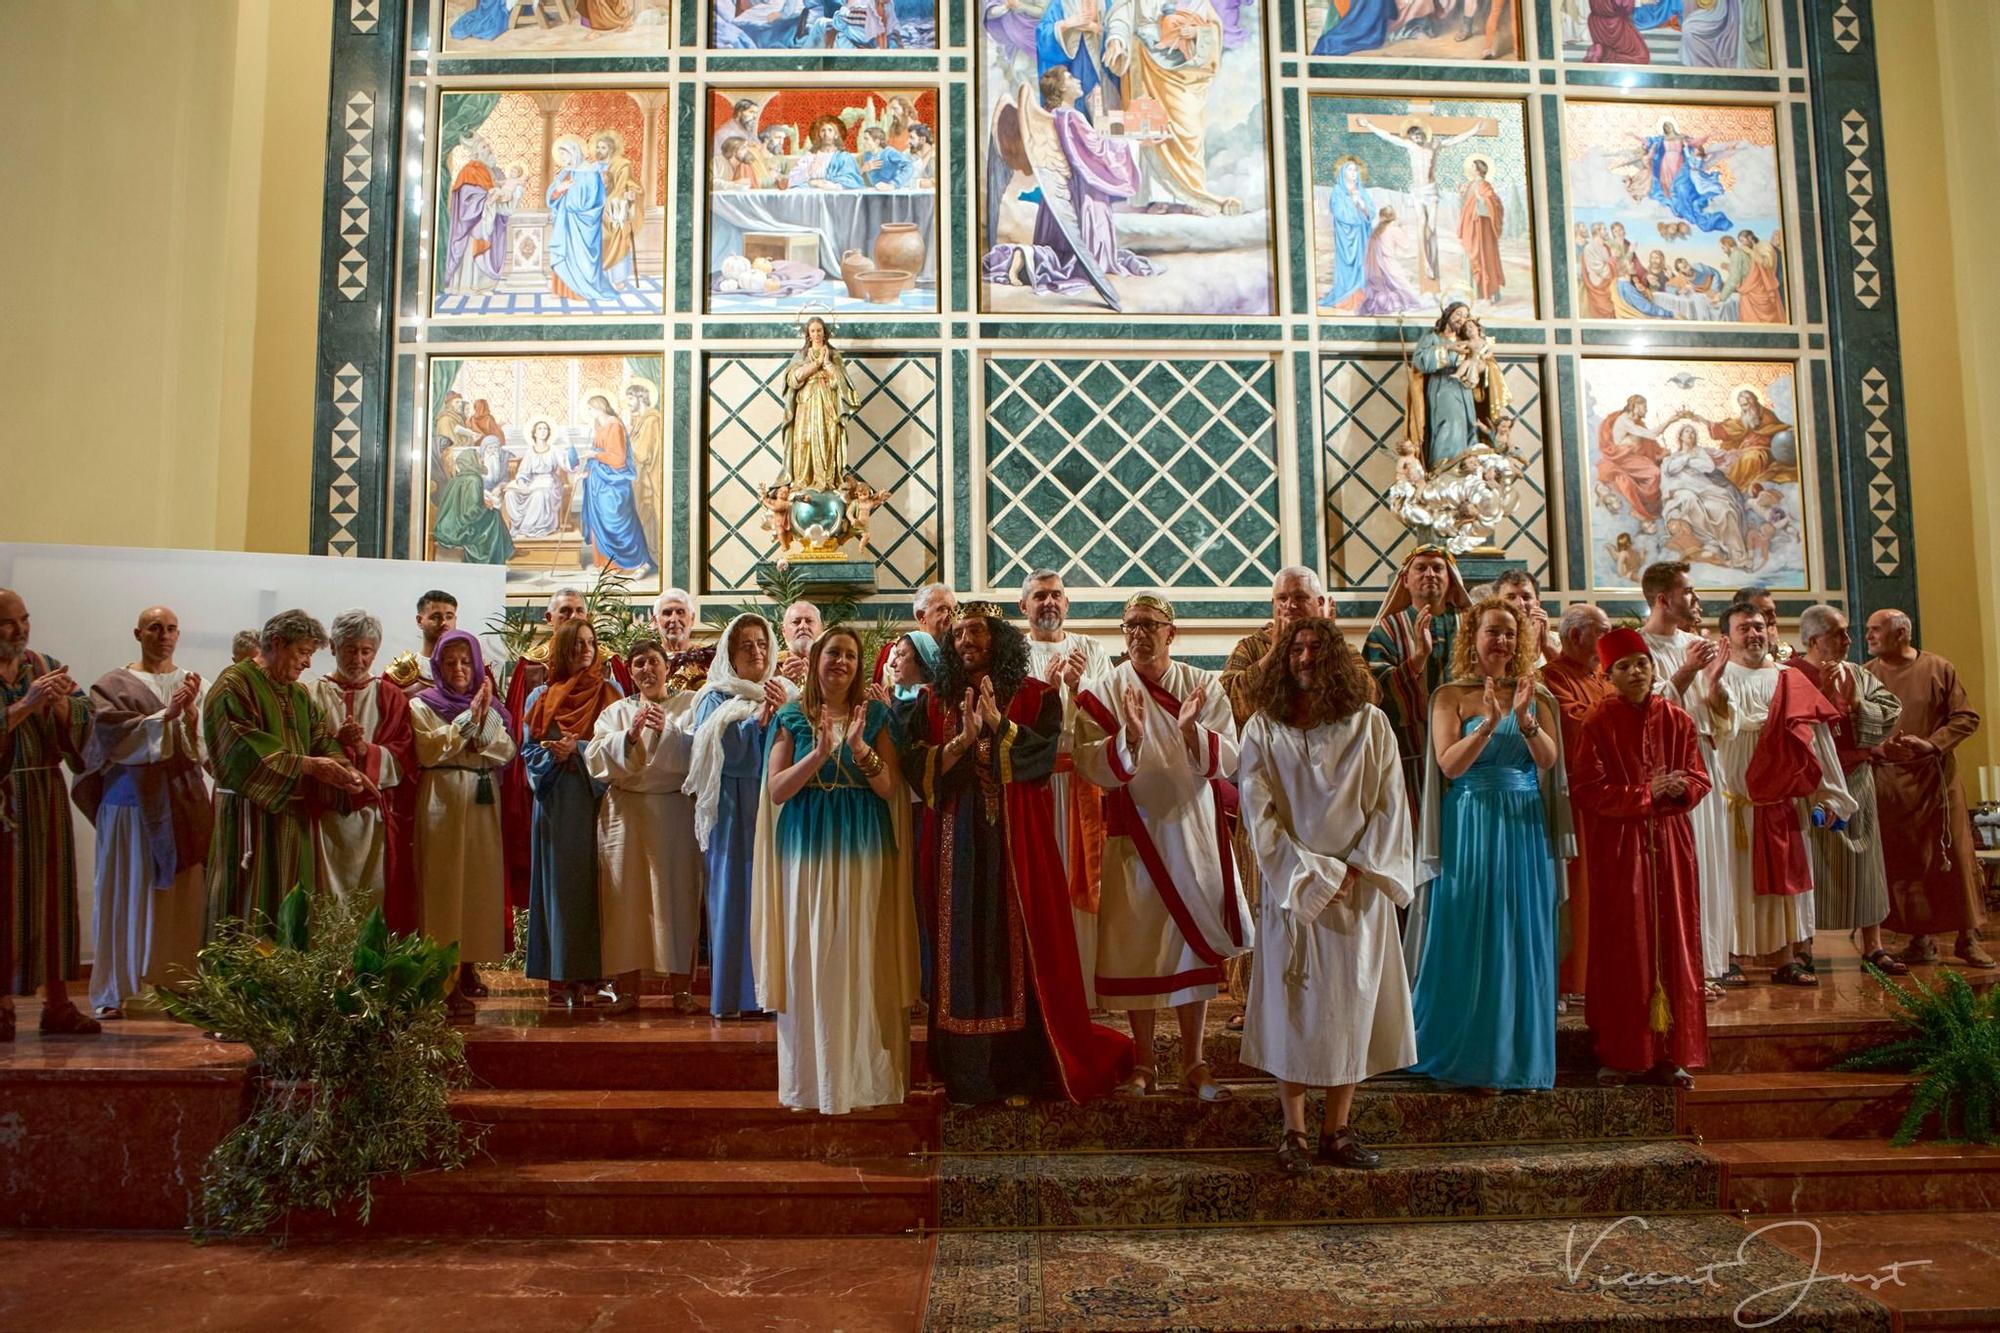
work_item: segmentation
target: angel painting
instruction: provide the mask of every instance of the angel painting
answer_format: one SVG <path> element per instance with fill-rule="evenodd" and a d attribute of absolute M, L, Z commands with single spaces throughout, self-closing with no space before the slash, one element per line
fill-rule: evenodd
<path fill-rule="evenodd" d="M 1003 102 L 996 111 L 991 131 L 987 181 L 988 237 L 998 237 L 1002 202 L 1016 172 L 1032 177 L 1040 195 L 1030 243 L 995 242 L 982 259 L 982 277 L 989 283 L 1030 287 L 1039 294 L 1072 296 L 1092 293 L 1114 312 L 1122 308 L 1109 276 L 1150 277 L 1162 271 L 1151 261 L 1118 245 L 1114 206 L 1136 194 L 1140 183 L 1139 161 L 1130 142 L 1099 133 L 1077 105 L 1085 91 L 1068 66 L 1058 66 L 1041 76 L 1038 95 L 1024 82 L 1012 102 Z"/>

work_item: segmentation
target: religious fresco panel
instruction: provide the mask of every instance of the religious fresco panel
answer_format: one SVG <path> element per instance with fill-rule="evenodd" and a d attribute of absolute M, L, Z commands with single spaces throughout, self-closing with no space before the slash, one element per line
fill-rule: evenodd
<path fill-rule="evenodd" d="M 1311 195 L 1315 308 L 1323 317 L 1407 317 L 1426 324 L 1449 302 L 1466 301 L 1481 318 L 1532 320 L 1537 314 L 1534 209 L 1540 204 L 1529 171 L 1525 103 L 1517 100 L 1380 98 L 1317 94 L 1310 99 Z"/>
<path fill-rule="evenodd" d="M 665 209 L 658 190 L 665 90 L 550 89 L 442 93 L 435 199 L 439 221 L 432 274 L 434 315 L 546 319 L 661 313 Z"/>
<path fill-rule="evenodd" d="M 945 166 L 940 156 L 939 96 L 936 88 L 850 86 L 777 89 L 710 87 L 707 102 L 707 309 L 712 313 L 779 313 L 808 308 L 876 312 L 935 312 L 939 307 L 938 184 Z"/>
<path fill-rule="evenodd" d="M 711 13 L 710 46 L 726 50 L 781 50 L 848 55 L 890 50 L 929 50 L 937 48 L 938 14 L 936 0 L 714 0 Z"/>
<path fill-rule="evenodd" d="M 1554 15 L 1564 60 L 1602 64 L 1666 66 L 1716 70 L 1763 70 L 1771 68 L 1773 39 L 1766 0 L 1554 0 Z M 1418 0 L 1451 8 L 1455 0 Z"/>
<path fill-rule="evenodd" d="M 1580 380 L 1591 579 L 1597 589 L 1636 590 L 1643 567 L 1657 560 L 1686 560 L 1699 588 L 1729 590 L 1758 581 L 1780 592 L 1812 588 L 1809 531 L 1817 510 L 1809 444 L 1797 395 L 1797 364 L 1787 361 L 1584 358 Z"/>
<path fill-rule="evenodd" d="M 665 55 L 671 43 L 671 0 L 443 0 L 443 51 L 446 55 L 484 58 L 571 56 Z"/>
<path fill-rule="evenodd" d="M 1067 315 L 1136 314 L 1251 316 L 1275 313 L 1272 197 L 1263 6 L 1243 0 L 1049 0 L 1046 5 L 990 3 L 984 7 L 978 60 L 982 161 L 977 252 L 982 310 Z"/>
<path fill-rule="evenodd" d="M 658 591 L 664 511 L 663 359 L 657 355 L 528 355 L 434 358 L 428 363 L 429 414 L 414 453 L 423 461 L 419 503 L 424 506 L 425 558 L 506 565 L 510 593 L 533 594 L 588 582 L 607 567 L 630 579 L 634 592 Z"/>
<path fill-rule="evenodd" d="M 1512 0 L 1404 0 L 1304 0 L 1306 48 L 1313 57 L 1365 57 L 1413 60 L 1517 60 L 1522 55 L 1520 5 Z"/>
<path fill-rule="evenodd" d="M 1570 250 L 1579 318 L 1780 325 L 1790 322 L 1777 116 L 1769 106 L 1569 101 L 1564 108 Z"/>

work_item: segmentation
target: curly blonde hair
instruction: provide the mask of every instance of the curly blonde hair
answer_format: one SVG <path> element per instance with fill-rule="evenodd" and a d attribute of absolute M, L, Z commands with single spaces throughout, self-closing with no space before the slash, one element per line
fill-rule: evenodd
<path fill-rule="evenodd" d="M 1502 598 L 1489 596 L 1475 603 L 1469 611 L 1460 614 L 1454 638 L 1450 676 L 1455 681 L 1475 681 L 1481 679 L 1476 648 L 1477 632 L 1486 615 L 1502 611 L 1512 618 L 1517 632 L 1515 656 L 1508 674 L 1515 679 L 1533 676 L 1536 656 L 1539 648 L 1518 610 L 1512 603 Z"/>

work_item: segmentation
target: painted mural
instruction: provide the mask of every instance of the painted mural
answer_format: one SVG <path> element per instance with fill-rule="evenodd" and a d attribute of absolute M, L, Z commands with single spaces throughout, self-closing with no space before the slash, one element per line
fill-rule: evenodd
<path fill-rule="evenodd" d="M 1580 318 L 1781 324 L 1788 322 L 1787 272 L 1775 116 L 1767 107 L 1645 103 L 1570 102 L 1565 107 L 1571 233 Z"/>
<path fill-rule="evenodd" d="M 1515 0 L 1304 0 L 1307 47 L 1313 56 L 1367 56 L 1417 60 L 1472 60 L 1519 59 L 1521 54 L 1520 7 Z"/>
<path fill-rule="evenodd" d="M 1555 0 L 1554 9 L 1564 59 L 1572 61 L 1613 64 L 1678 66 L 1711 69 L 1767 69 L 1772 67 L 1772 37 L 1765 0 Z"/>
<path fill-rule="evenodd" d="M 1537 309 L 1532 211 L 1537 203 L 1529 177 L 1525 105 L 1520 101 L 1363 98 L 1316 94 L 1310 102 L 1315 304 L 1319 314 L 1340 318 L 1417 316 L 1429 321 L 1450 301 L 1465 301 L 1482 317 L 1532 319 Z"/>
<path fill-rule="evenodd" d="M 1809 455 L 1796 397 L 1796 366 L 1791 362 L 1585 359 L 1581 381 L 1587 442 L 1589 534 L 1594 585 L 1601 588 L 1634 589 L 1646 564 L 1663 559 L 1686 560 L 1697 587 L 1733 589 L 1755 580 L 1780 591 L 1810 588 L 1807 525 L 1812 494 L 1807 479 Z"/>
<path fill-rule="evenodd" d="M 938 308 L 937 185 L 943 170 L 935 88 L 712 89 L 709 95 L 707 302 L 711 313 L 766 313 L 814 309 L 933 312 Z"/>
<path fill-rule="evenodd" d="M 937 47 L 937 8 L 935 0 L 714 0 L 711 15 L 711 47 L 726 49 L 860 52 L 888 50 L 929 50 Z"/>
<path fill-rule="evenodd" d="M 445 54 L 479 57 L 575 55 L 662 55 L 671 43 L 670 0 L 446 0 L 442 11 Z"/>
<path fill-rule="evenodd" d="M 659 583 L 665 431 L 661 356 L 599 356 L 444 357 L 430 361 L 430 423 L 425 448 L 428 558 L 507 565 L 510 590 L 528 594 L 586 582 L 600 569 L 613 568 L 632 578 L 634 591 L 656 591 Z"/>
<path fill-rule="evenodd" d="M 979 58 L 984 154 L 978 261 L 984 310 L 1072 314 L 1142 313 L 1236 316 L 1274 313 L 1271 195 L 1262 6 L 1247 0 L 984 0 Z"/>
<path fill-rule="evenodd" d="M 436 315 L 553 318 L 662 312 L 664 178 L 658 163 L 667 91 L 588 90 L 447 92 L 441 96 L 433 307 Z"/>

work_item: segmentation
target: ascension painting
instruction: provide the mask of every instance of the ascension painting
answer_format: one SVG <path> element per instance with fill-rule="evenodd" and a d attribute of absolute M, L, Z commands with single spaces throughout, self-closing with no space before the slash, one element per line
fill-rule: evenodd
<path fill-rule="evenodd" d="M 1309 53 L 1319 57 L 1366 56 L 1430 60 L 1512 60 L 1521 58 L 1520 7 L 1516 0 L 1304 0 Z"/>
<path fill-rule="evenodd" d="M 983 0 L 979 63 L 985 168 L 981 188 L 981 304 L 987 311 L 1081 314 L 1267 315 L 1274 312 L 1270 161 L 1264 69 L 1264 6 L 1245 0 Z"/>
<path fill-rule="evenodd" d="M 662 313 L 664 176 L 660 168 L 668 91 L 581 90 L 447 92 L 441 96 L 433 312 L 441 316 L 559 317 Z"/>
<path fill-rule="evenodd" d="M 712 0 L 710 46 L 720 49 L 834 51 L 928 50 L 937 48 L 937 0 Z"/>
<path fill-rule="evenodd" d="M 421 453 L 427 469 L 426 505 L 429 558 L 506 566 L 510 592 L 530 594 L 588 582 L 601 570 L 612 569 L 629 578 L 635 592 L 656 591 L 659 581 L 665 432 L 660 355 L 554 356 L 435 358 L 429 363 L 430 431 Z"/>
<path fill-rule="evenodd" d="M 1713 69 L 1771 69 L 1771 38 L 1766 0 L 1554 0 L 1555 17 L 1565 60 L 1594 63 L 1678 66 Z"/>
<path fill-rule="evenodd" d="M 1564 105 L 1572 252 L 1575 260 L 1577 313 L 1582 318 L 1783 324 L 1789 321 L 1776 115 L 1772 107 L 1568 101 Z"/>
<path fill-rule="evenodd" d="M 1633 590 L 1645 566 L 1657 560 L 1687 560 L 1697 587 L 1733 589 L 1755 580 L 1777 590 L 1805 590 L 1810 586 L 1806 526 L 1812 500 L 1806 478 L 1808 452 L 1797 409 L 1795 364 L 1789 362 L 1585 359 L 1581 381 L 1587 440 L 1589 538 L 1595 587 Z"/>
<path fill-rule="evenodd" d="M 936 88 L 815 88 L 711 90 L 708 153 L 708 310 L 718 313 L 773 313 L 804 309 L 936 312 L 938 307 L 937 186 L 942 174 Z"/>
<path fill-rule="evenodd" d="M 1465 302 L 1477 317 L 1532 319 L 1537 306 L 1525 105 L 1519 100 L 1444 100 L 1316 95 L 1309 102 L 1315 305 L 1321 316 L 1421 317 L 1428 322 L 1452 302 Z"/>
<path fill-rule="evenodd" d="M 671 43 L 670 0 L 443 0 L 443 52 L 448 55 L 475 57 L 610 55 L 665 55 Z"/>

